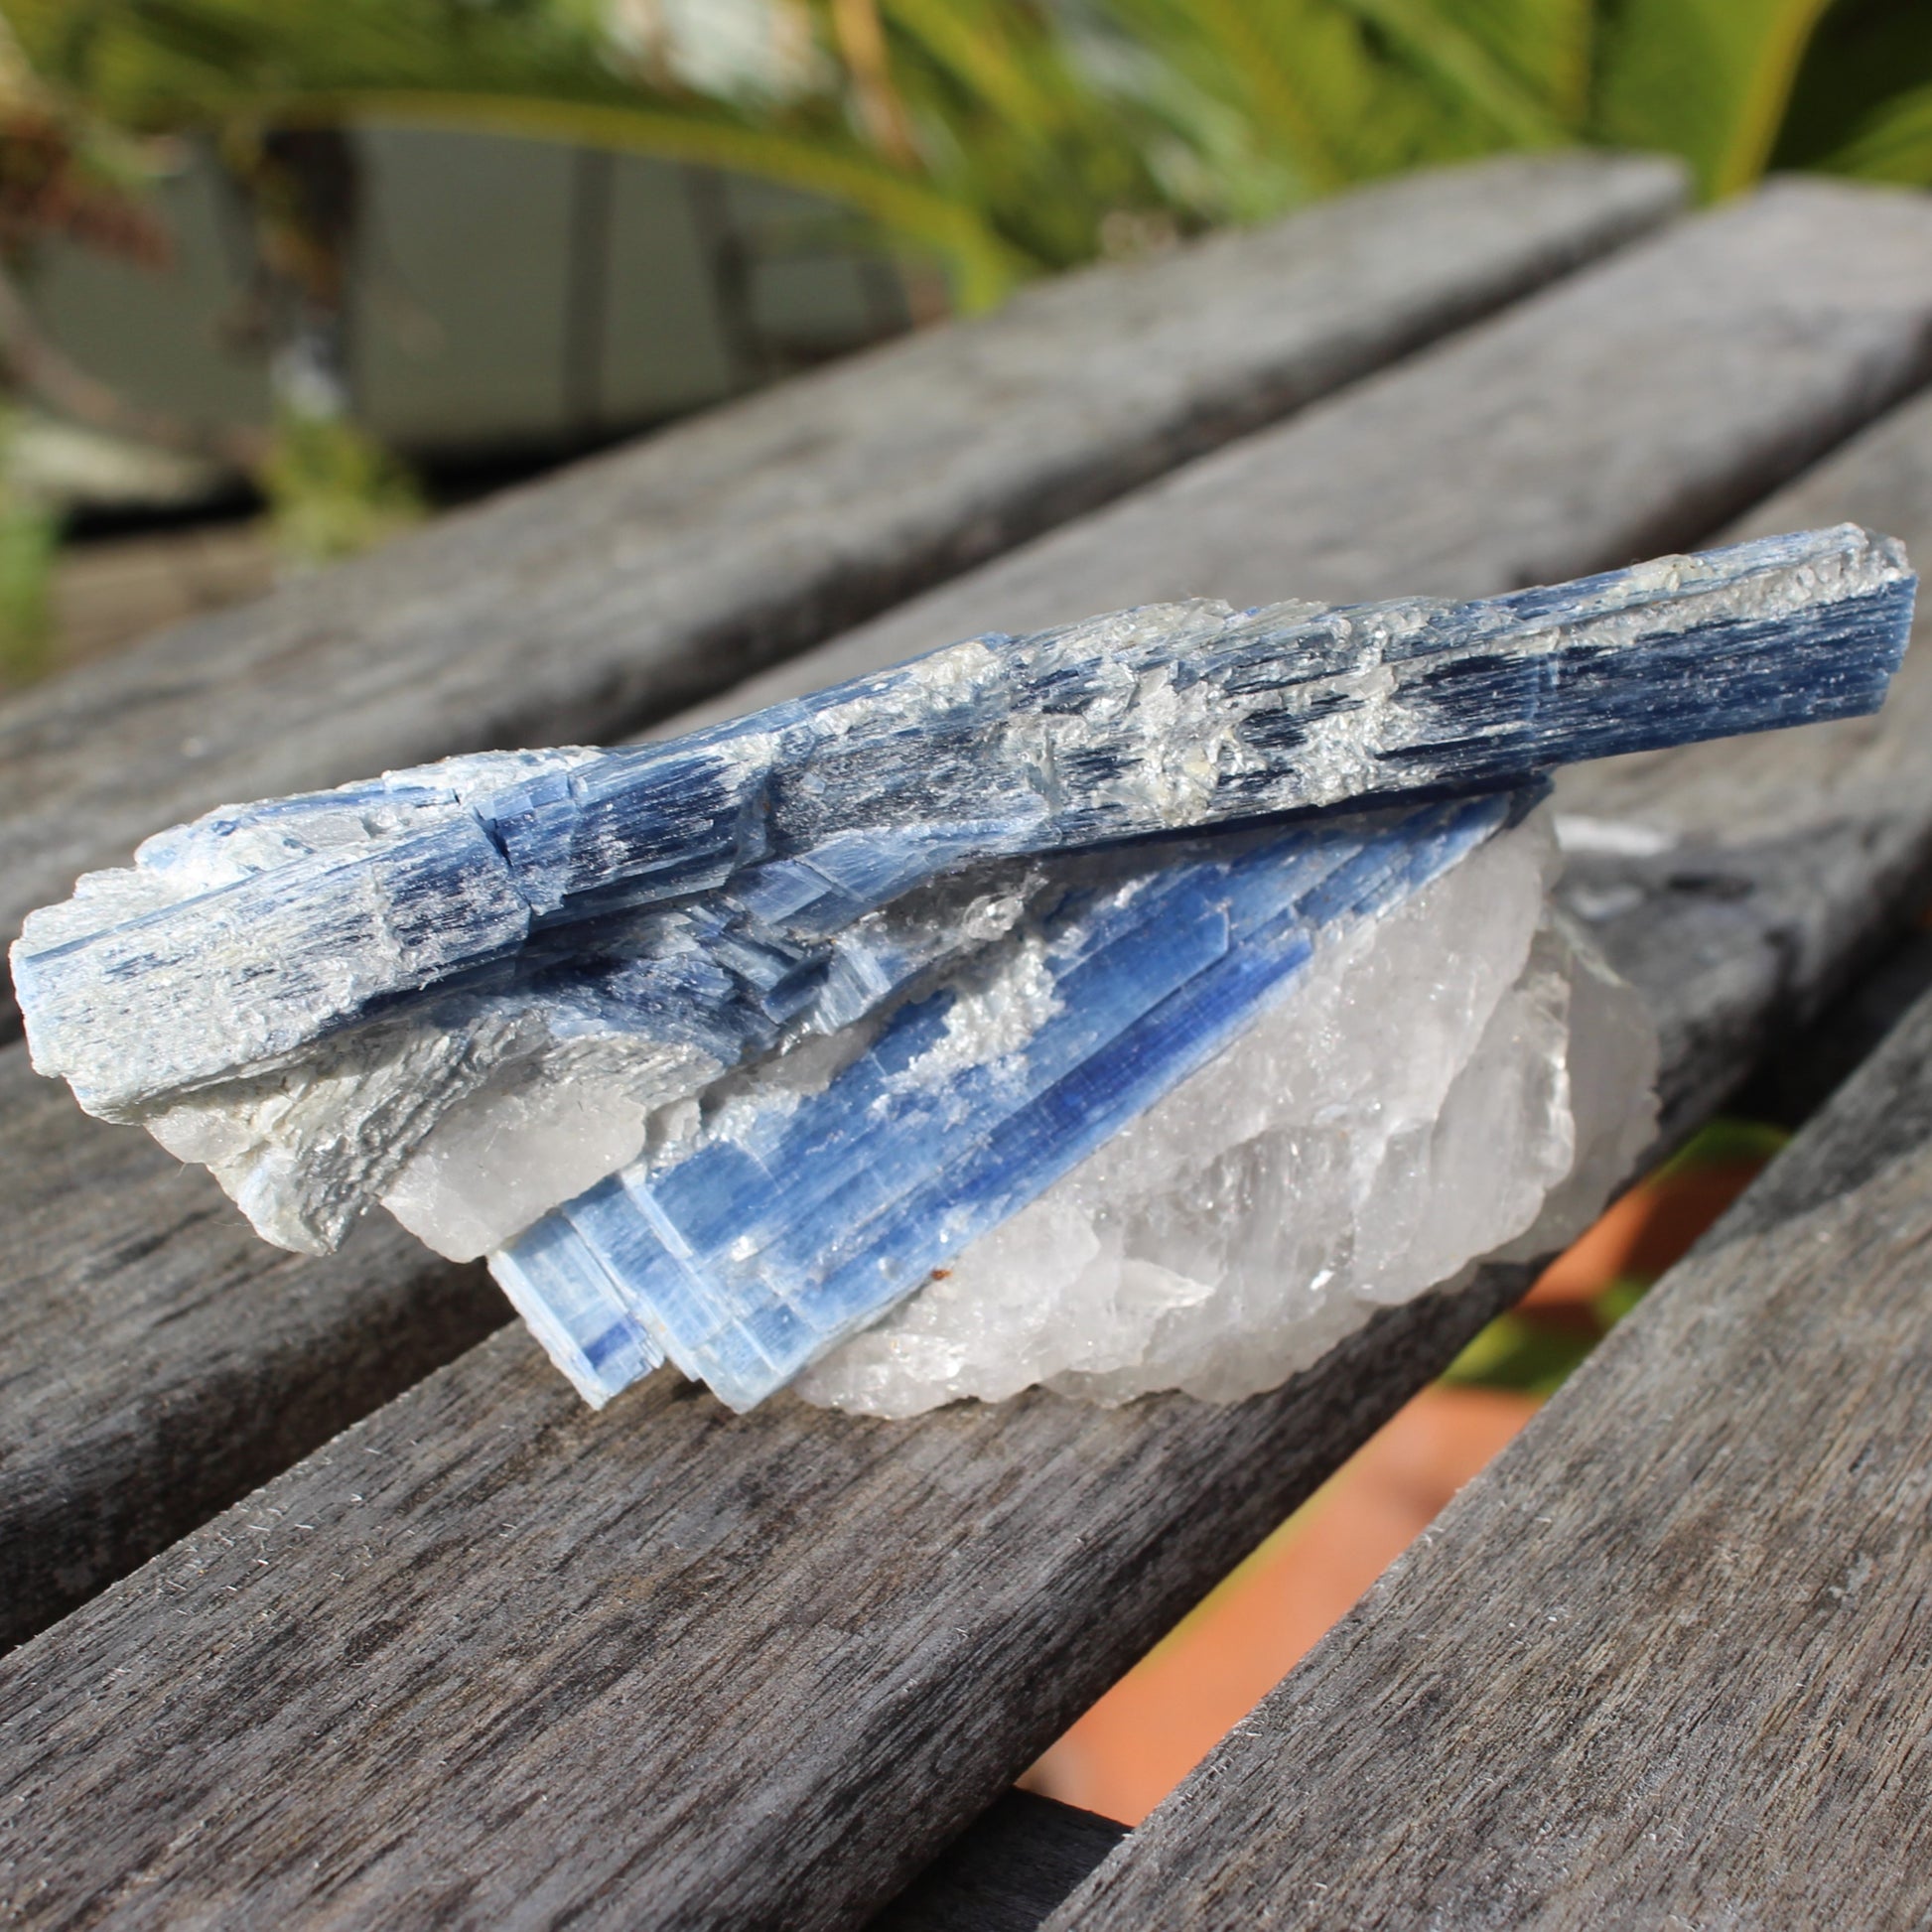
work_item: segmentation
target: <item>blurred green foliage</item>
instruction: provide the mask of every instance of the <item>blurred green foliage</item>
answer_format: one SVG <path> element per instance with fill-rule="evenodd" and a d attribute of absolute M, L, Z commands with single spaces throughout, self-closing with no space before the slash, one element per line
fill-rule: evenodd
<path fill-rule="evenodd" d="M 53 638 L 51 604 L 51 565 L 60 540 L 60 515 L 51 505 L 7 477 L 6 454 L 15 432 L 12 411 L 0 411 L 0 688 L 29 681 L 45 669 Z"/>
<path fill-rule="evenodd" d="M 244 139 L 250 129 L 377 118 L 522 131 L 738 169 L 817 192 L 860 210 L 898 243 L 942 258 L 964 307 L 988 305 L 1025 277 L 1221 221 L 1257 218 L 1348 184 L 1480 153 L 1583 142 L 1665 150 L 1684 157 L 1709 197 L 1740 191 L 1772 164 L 1822 168 L 1904 182 L 1932 182 L 1932 6 L 1925 0 L 5 0 L 5 12 L 42 76 L 88 112 L 137 133 L 202 128 Z"/>
<path fill-rule="evenodd" d="M 1625 1277 L 1612 1285 L 1591 1309 L 1589 1321 L 1559 1324 L 1526 1312 L 1510 1311 L 1494 1319 L 1467 1344 L 1442 1378 L 1452 1385 L 1496 1388 L 1547 1399 L 1623 1315 L 1641 1300 L 1649 1284 Z"/>
<path fill-rule="evenodd" d="M 265 496 L 279 554 L 296 570 L 310 568 L 366 551 L 422 518 L 425 505 L 407 469 L 346 417 L 286 412 L 279 417 L 266 452 L 256 469 L 256 480 Z"/>
<path fill-rule="evenodd" d="M 325 380 L 346 229 L 330 225 L 328 142 L 356 121 L 437 124 L 635 151 L 766 178 L 852 209 L 887 246 L 944 266 L 957 307 L 991 307 L 1027 278 L 1223 223 L 1260 219 L 1348 185 L 1502 150 L 1592 144 L 1666 151 L 1684 158 L 1707 199 L 1740 191 L 1774 165 L 1932 185 L 1932 0 L 0 0 L 0 251 L 11 270 L 41 233 L 63 228 L 126 250 L 146 238 L 126 188 L 145 140 L 191 133 L 211 139 L 254 208 L 264 279 L 322 351 L 309 361 Z M 415 513 L 408 483 L 332 405 L 305 419 L 301 392 L 278 389 L 282 420 L 247 463 L 263 483 L 289 555 L 312 562 L 375 541 Z M 27 666 L 45 603 L 46 514 L 30 503 L 0 503 L 0 649 Z M 16 301 L 11 378 L 26 368 L 25 311 Z"/>

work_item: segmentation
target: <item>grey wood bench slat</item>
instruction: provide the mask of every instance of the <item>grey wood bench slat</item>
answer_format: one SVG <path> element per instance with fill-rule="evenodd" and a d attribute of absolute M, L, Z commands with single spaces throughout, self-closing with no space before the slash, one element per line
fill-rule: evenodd
<path fill-rule="evenodd" d="M 881 589 L 999 546 L 1255 421 L 1268 419 L 1664 218 L 1680 193 L 1675 172 L 1659 163 L 1571 159 L 1490 165 L 1422 178 L 1140 267 L 1070 278 L 986 323 L 901 344 L 532 489 L 248 611 L 185 628 L 0 712 L 0 886 L 23 903 L 67 889 L 70 866 L 124 861 L 133 840 L 174 813 L 561 723 L 555 682 L 577 679 L 580 723 L 620 724 L 633 712 L 608 665 L 631 660 L 661 698 L 741 662 L 717 645 L 721 610 L 796 609 L 759 650 L 798 640 Z M 321 1266 L 264 1250 L 206 1182 L 135 1139 L 81 1118 L 32 1076 L 18 1047 L 0 1051 L 0 1185 L 16 1216 L 0 1284 L 0 1558 L 14 1581 L 0 1607 L 0 1643 L 25 1636 L 498 1324 L 507 1311 L 480 1270 L 447 1268 L 391 1227 L 370 1225 L 350 1253 Z M 228 736 L 190 765 L 175 756 L 191 715 Z"/>
<path fill-rule="evenodd" d="M 1763 1063 L 1810 1022 L 1932 898 L 1932 653 L 1920 643 L 1909 656 L 1881 715 L 1870 719 L 1596 762 L 1558 773 L 1558 809 L 1654 831 L 1671 843 L 1651 858 L 1572 858 L 1560 892 L 1614 965 L 1646 989 L 1670 987 L 1669 1001 L 1657 1006 L 1679 1094 L 1664 1137 L 1672 1140 L 1726 1100 L 1740 1066 Z M 1910 400 L 1728 528 L 1737 539 L 1846 519 L 1894 530 L 1921 556 L 1932 555 L 1932 394 Z"/>
<path fill-rule="evenodd" d="M 359 1229 L 343 1254 L 322 1264 L 263 1245 L 205 1173 L 180 1167 L 140 1132 L 110 1129 L 78 1113 L 66 1089 L 33 1074 L 19 1044 L 0 1051 L 0 1200 L 7 1202 L 7 1243 L 0 1261 L 0 1647 L 25 1637 L 367 1412 L 503 1325 L 509 1307 L 482 1267 L 443 1263 L 382 1216 Z"/>
<path fill-rule="evenodd" d="M 342 781 L 461 750 L 609 738 L 727 685 L 748 672 L 1346 382 L 1659 223 L 1682 203 L 1680 172 L 1655 159 L 1581 157 L 1499 162 L 1409 179 L 1313 208 L 1267 230 L 1227 235 L 1139 265 L 1107 267 L 1031 291 L 991 319 L 921 334 L 731 406 L 438 524 L 378 555 L 287 589 L 250 609 L 193 622 L 17 700 L 0 713 L 0 932 L 153 830 L 218 804 Z"/>
<path fill-rule="evenodd" d="M 1060 1929 L 1429 1924 L 1596 1928 L 1609 1925 L 1907 1926 L 1932 1920 L 1932 1006 L 1927 999 L 1527 1430 L 1049 1923 Z"/>
<path fill-rule="evenodd" d="M 594 1417 L 583 1412 L 518 1331 L 493 1336 L 0 1664 L 7 1893 L 27 1924 L 78 1924 L 112 1904 L 124 1919 L 388 1921 L 843 1923 L 890 1897 L 1056 1733 L 1521 1286 L 1522 1275 L 1394 1311 L 1283 1392 L 1226 1410 L 1172 1397 L 1106 1413 L 1038 1395 L 895 1426 L 821 1415 L 783 1399 L 744 1420 L 662 1376 Z M 1846 191 L 1711 216 L 1706 233 L 1769 223 L 1782 245 L 1705 255 L 1706 330 L 1643 343 L 1646 384 L 1686 383 L 1723 352 L 1784 370 L 1789 335 L 1750 320 L 1797 309 L 1813 361 L 1855 363 L 1873 403 L 1923 364 L 1927 209 Z M 1586 569 L 1631 527 L 1630 503 L 1604 486 L 1600 455 L 1626 395 L 1543 387 L 1560 337 L 1618 327 L 1618 282 L 1646 308 L 1661 295 L 1639 251 L 1593 276 L 1594 301 L 1551 318 L 1545 361 L 1536 335 L 1514 334 L 1513 380 L 1543 423 L 1543 463 L 1445 494 L 1372 413 L 1382 444 L 1351 485 L 1386 516 L 1388 587 L 1413 582 L 1415 535 L 1453 555 L 1443 521 L 1461 514 L 1469 543 L 1555 492 L 1571 501 L 1576 550 L 1545 568 Z M 1745 908 L 1757 862 L 1781 878 L 1858 866 L 1858 849 L 1815 836 L 1843 803 L 1834 791 L 1814 825 L 1794 798 L 1776 844 L 1753 855 L 1713 795 L 1708 832 L 1730 835 Z M 1695 993 L 1743 1004 L 1672 1037 L 1749 1040 L 1767 993 L 1788 1000 L 1842 966 L 1827 931 L 1782 979 L 1706 977 Z M 1852 755 L 1892 775 L 1885 809 L 1932 844 L 1932 798 L 1911 786 L 1890 714 Z M 1804 300 L 1837 249 L 1856 260 L 1885 329 L 1850 295 L 1838 330 L 1803 325 Z M 1764 461 L 1739 380 L 1703 432 Z M 1664 885 L 1635 910 L 1656 931 L 1703 917 L 1705 897 Z M 1434 357 L 1441 383 L 1465 394 L 1472 465 L 1489 412 L 1452 354 Z M 1268 507 L 1266 496 L 1196 504 L 1203 531 Z M 1775 524 L 1839 513 L 1817 490 L 1762 511 Z M 1685 981 L 1638 977 L 1668 1026 Z M 1254 527 L 1297 582 L 1297 532 Z M 1679 1117 L 1685 1077 L 1713 1089 L 1712 1060 L 1666 1069 Z M 1439 508 L 1426 524 L 1402 508 L 1426 489 Z M 1659 784 L 1695 784 L 1691 758 Z"/>
<path fill-rule="evenodd" d="M 1671 229 L 1523 301 L 1491 323 L 1428 349 L 1277 428 L 1255 434 L 1070 525 L 895 608 L 828 647 L 790 659 L 664 729 L 781 700 L 986 629 L 1022 631 L 1136 603 L 1209 594 L 1241 607 L 1293 594 L 1336 602 L 1390 596 L 1389 556 L 1402 557 L 1405 591 L 1465 598 L 1565 578 L 1583 553 L 1626 563 L 1711 531 L 1922 381 L 1928 369 L 1922 200 L 1795 179 Z"/>

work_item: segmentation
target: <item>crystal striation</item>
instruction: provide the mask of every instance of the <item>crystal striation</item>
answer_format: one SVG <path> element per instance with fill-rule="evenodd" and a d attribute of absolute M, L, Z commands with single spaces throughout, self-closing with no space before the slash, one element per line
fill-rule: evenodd
<path fill-rule="evenodd" d="M 83 877 L 69 900 L 31 915 L 12 957 L 34 1060 L 103 1118 L 140 1121 L 181 1158 L 206 1163 L 267 1239 L 325 1253 L 374 1201 L 451 1257 L 488 1256 L 512 1297 L 587 1393 L 601 1398 L 666 1354 L 750 1403 L 1057 1193 L 1119 1135 L 1322 974 L 1522 815 L 1544 771 L 1561 760 L 1862 713 L 1879 704 L 1908 632 L 1914 582 L 1895 543 L 1843 525 L 1466 604 L 1151 606 L 1025 637 L 990 635 L 674 743 L 627 750 L 483 753 L 339 790 L 221 810 L 146 842 L 130 869 Z M 924 1289 L 898 1318 L 926 1320 L 947 1298 Z"/>
<path fill-rule="evenodd" d="M 996 1400 L 1037 1383 L 1083 1399 L 1117 1402 L 1167 1387 L 1225 1402 L 1279 1385 L 1377 1310 L 1458 1277 L 1478 1257 L 1548 1254 L 1582 1231 L 1653 1137 L 1657 1044 L 1648 1015 L 1632 991 L 1597 962 L 1549 907 L 1556 849 L 1543 810 L 1464 857 L 1384 916 L 1318 951 L 1289 997 L 1271 1003 L 1218 1058 L 1172 1089 L 1011 1218 L 969 1244 L 884 1317 L 817 1359 L 793 1384 L 808 1401 L 899 1417 L 966 1396 Z"/>
<path fill-rule="evenodd" d="M 735 1407 L 752 1407 L 834 1343 L 873 1320 L 961 1248 L 1006 1220 L 1141 1111 L 1220 1051 L 1289 988 L 1319 950 L 1395 905 L 1500 829 L 1526 800 L 1495 794 L 1366 818 L 1318 821 L 1242 836 L 1136 847 L 1099 861 L 1052 865 L 1012 931 L 959 974 L 854 1038 L 852 1055 L 815 1092 L 790 1079 L 741 1081 L 663 1145 L 560 1208 L 491 1261 L 518 1309 L 570 1306 L 573 1380 L 594 1401 L 621 1386 L 603 1364 L 664 1354 Z"/>

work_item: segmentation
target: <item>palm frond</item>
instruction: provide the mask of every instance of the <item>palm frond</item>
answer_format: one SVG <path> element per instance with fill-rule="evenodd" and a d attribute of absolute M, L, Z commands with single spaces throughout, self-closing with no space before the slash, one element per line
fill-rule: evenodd
<path fill-rule="evenodd" d="M 1714 198 L 1736 193 L 1762 174 L 1798 78 L 1805 53 L 1831 0 L 1629 0 L 1606 29 L 1599 79 L 1597 136 L 1613 143 L 1671 151 L 1690 160 L 1704 193 Z"/>
<path fill-rule="evenodd" d="M 1543 146 L 1561 144 L 1570 133 L 1555 113 L 1490 55 L 1478 39 L 1463 30 L 1437 0 L 1346 0 L 1352 11 L 1378 28 L 1452 99 L 1492 124 L 1499 135 L 1510 145 Z"/>
<path fill-rule="evenodd" d="M 1846 142 L 1823 159 L 1821 166 L 1832 172 L 1858 178 L 1932 187 L 1932 83 L 1909 90 L 1884 103 L 1854 128 Z"/>
<path fill-rule="evenodd" d="M 985 306 L 1023 279 L 1099 253 L 1123 214 L 1158 231 L 1262 215 L 1351 183 L 1457 156 L 1582 140 L 1682 154 L 1709 196 L 1736 192 L 1777 154 L 1847 171 L 1922 180 L 1923 89 L 1932 88 L 1932 7 L 1927 0 L 738 0 L 740 10 L 765 5 L 777 80 L 718 77 L 716 66 L 670 58 L 636 23 L 670 19 L 606 0 L 6 0 L 7 16 L 42 81 L 98 121 L 133 130 L 225 129 L 381 117 L 611 146 L 753 174 L 842 203 L 896 244 L 942 259 L 965 306 Z"/>

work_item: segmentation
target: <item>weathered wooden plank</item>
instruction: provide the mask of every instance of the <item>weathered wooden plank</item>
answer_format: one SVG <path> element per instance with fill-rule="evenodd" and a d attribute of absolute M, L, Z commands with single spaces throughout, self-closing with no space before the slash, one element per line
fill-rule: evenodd
<path fill-rule="evenodd" d="M 1509 161 L 1409 179 L 1136 266 L 1108 267 L 1030 292 L 994 318 L 908 339 L 714 413 L 464 514 L 247 609 L 191 623 L 0 709 L 0 932 L 152 830 L 217 804 L 328 784 L 460 750 L 612 737 L 706 693 L 1384 363 L 1663 221 L 1682 200 L 1679 172 L 1656 159 L 1565 157 Z"/>
<path fill-rule="evenodd" d="M 1159 1399 L 1109 1413 L 1035 1393 L 993 1409 L 961 1405 L 908 1426 L 822 1417 L 782 1396 L 743 1419 L 662 1374 L 588 1413 L 520 1329 L 496 1335 L 0 1663 L 0 1899 L 21 1924 L 306 1923 L 841 1925 L 893 1896 L 1119 1671 L 1320 1477 L 1337 1443 L 1359 1440 L 1521 1282 L 1458 1303 L 1436 1297 L 1367 1332 L 1290 1390 L 1232 1409 Z"/>
<path fill-rule="evenodd" d="M 1646 857 L 1572 853 L 1563 896 L 1616 965 L 1645 988 L 1671 989 L 1660 1008 L 1681 1098 L 1667 1133 L 1707 1114 L 1729 1094 L 1739 1066 L 1762 1064 L 1885 947 L 1932 895 L 1932 655 L 1921 642 L 1909 656 L 1880 717 L 1721 744 L 1601 761 L 1558 774 L 1557 807 L 1585 821 L 1649 836 L 1660 848 Z M 1732 538 L 1803 527 L 1815 519 L 1874 517 L 1905 536 L 1921 556 L 1932 554 L 1932 397 L 1905 405 L 1730 527 Z"/>
<path fill-rule="evenodd" d="M 1404 591 L 1462 599 L 1572 575 L 1580 548 L 1618 564 L 1656 553 L 1716 527 L 1915 386 L 1928 368 L 1921 249 L 1926 211 L 1918 199 L 1796 180 L 1776 184 L 1752 202 L 1695 219 L 1525 302 L 1486 327 L 1446 343 L 1274 430 L 1256 434 L 1104 510 L 897 607 L 820 650 L 797 656 L 686 715 L 702 721 L 798 694 L 986 629 L 1022 631 L 1140 602 L 1211 594 L 1239 607 L 1291 595 L 1341 602 L 1389 596 L 1388 557 L 1404 558 Z"/>
<path fill-rule="evenodd" d="M 939 570 L 994 548 L 1327 388 L 1664 217 L 1678 193 L 1675 173 L 1647 162 L 1564 162 L 1457 171 L 1333 204 L 1275 229 L 1035 292 L 993 322 L 904 344 L 548 483 L 255 609 L 182 631 L 0 711 L 0 904 L 7 920 L 174 816 L 225 798 L 365 773 L 381 763 L 518 735 L 594 730 L 771 651 Z M 40 1627 L 472 1340 L 497 1305 L 395 1239 L 319 1267 L 256 1249 L 204 1178 L 43 1103 L 14 1103 L 32 1087 L 18 1047 L 0 1051 L 0 1189 L 33 1207 L 32 1236 L 0 1260 L 0 1320 L 17 1376 L 0 1411 L 0 1562 L 19 1582 L 0 1611 L 0 1643 Z M 125 1348 L 97 1350 L 74 1309 L 112 1311 Z M 99 1241 L 98 1189 L 117 1188 L 118 1246 Z M 301 1311 L 292 1328 L 257 1313 L 257 1290 Z"/>
<path fill-rule="evenodd" d="M 1521 1283 L 1492 1277 L 1472 1295 L 1394 1311 L 1287 1391 L 1227 1410 L 1170 1398 L 1099 1413 L 1041 1396 L 891 1426 L 815 1415 L 784 1399 L 743 1420 L 660 1376 L 593 1418 L 577 1408 L 520 1333 L 496 1335 L 0 1665 L 6 1743 L 3 1867 L 28 1923 L 82 1923 L 110 1901 L 128 1919 L 304 1916 L 323 1923 L 449 1915 L 506 1921 L 842 1923 L 889 1896 Z M 1595 461 L 1588 424 L 1626 408 L 1620 393 L 1547 397 L 1546 469 L 1460 493 L 1473 535 L 1525 494 L 1580 489 L 1558 410 L 1571 408 L 1580 462 Z M 1932 800 L 1893 741 L 1889 714 L 1872 737 L 1897 811 L 1932 838 Z M 1814 838 L 1794 800 L 1779 863 L 1843 870 L 1859 850 Z M 1385 507 L 1434 484 L 1395 450 L 1371 482 Z M 1579 543 L 1620 523 L 1620 498 L 1578 508 Z M 1705 899 L 1674 891 L 1637 907 L 1657 924 Z M 1680 976 L 1642 980 L 1668 1022 Z M 1792 973 L 1833 966 L 1828 933 Z M 1854 197 L 1829 204 L 1840 228 L 1868 205 Z M 1748 1039 L 1751 1016 L 1732 1012 L 1719 1037 Z M 1768 982 L 1714 980 L 1748 1003 Z M 1751 312 L 1777 300 L 1775 281 L 1754 286 Z M 1385 565 L 1399 584 L 1411 565 L 1392 544 Z M 1667 382 L 1673 364 L 1654 348 L 1650 380 Z"/>
<path fill-rule="evenodd" d="M 1932 1436 L 1932 1002 L 1924 1003 L 1522 1437 L 1389 1572 L 1355 1610 L 1051 1920 L 1056 1927 L 1432 1924 L 1903 1926 L 1932 1919 L 1932 1544 L 1926 1515 Z"/>
<path fill-rule="evenodd" d="M 369 1222 L 342 1254 L 320 1264 L 265 1247 L 225 1198 L 140 1134 L 101 1134 L 56 1086 L 31 1074 L 19 1047 L 0 1052 L 0 1196 L 8 1205 L 0 1351 L 0 1645 L 20 1640 L 198 1522 L 503 1323 L 508 1309 L 482 1268 L 439 1263 L 396 1226 Z"/>
<path fill-rule="evenodd" d="M 897 1900 L 868 1923 L 868 1932 L 1034 1932 L 1090 1873 L 1127 1833 L 1119 1823 L 1019 1789 L 1008 1791 Z"/>

